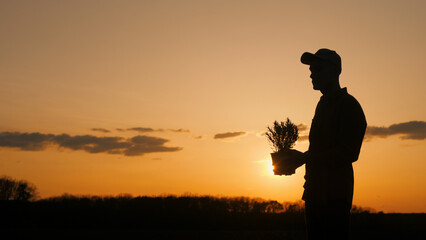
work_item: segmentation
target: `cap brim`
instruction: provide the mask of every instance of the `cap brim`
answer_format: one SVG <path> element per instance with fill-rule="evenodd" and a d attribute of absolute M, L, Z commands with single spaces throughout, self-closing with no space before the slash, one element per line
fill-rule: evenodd
<path fill-rule="evenodd" d="M 319 59 L 318 56 L 317 56 L 313 54 L 308 52 L 304 52 L 306 53 L 303 53 L 301 57 L 301 61 L 303 64 L 310 65 L 315 61 L 317 61 Z"/>

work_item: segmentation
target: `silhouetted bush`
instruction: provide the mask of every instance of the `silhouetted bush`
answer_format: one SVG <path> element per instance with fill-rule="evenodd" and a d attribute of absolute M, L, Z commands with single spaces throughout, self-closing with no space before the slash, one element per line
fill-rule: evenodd
<path fill-rule="evenodd" d="M 2 176 L 0 179 L 0 200 L 12 200 L 25 201 L 34 200 L 37 198 L 38 194 L 35 185 L 32 184 L 24 180 L 17 180 L 7 176 Z"/>

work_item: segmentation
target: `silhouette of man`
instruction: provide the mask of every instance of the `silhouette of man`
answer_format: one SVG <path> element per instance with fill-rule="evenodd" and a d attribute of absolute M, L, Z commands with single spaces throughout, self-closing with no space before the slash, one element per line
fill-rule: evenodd
<path fill-rule="evenodd" d="M 305 202 L 305 213 L 308 239 L 348 239 L 349 235 L 350 212 L 353 196 L 354 179 L 352 163 L 358 159 L 367 124 L 362 108 L 356 99 L 348 93 L 346 88 L 340 88 L 339 78 L 341 71 L 341 58 L 335 51 L 327 49 L 320 49 L 314 54 L 306 52 L 301 56 L 301 63 L 309 65 L 310 75 L 314 90 L 319 90 L 323 94 L 317 105 L 309 134 L 309 150 L 303 154 L 299 152 L 294 169 L 304 164 L 306 168 L 304 191 L 302 198 Z"/>

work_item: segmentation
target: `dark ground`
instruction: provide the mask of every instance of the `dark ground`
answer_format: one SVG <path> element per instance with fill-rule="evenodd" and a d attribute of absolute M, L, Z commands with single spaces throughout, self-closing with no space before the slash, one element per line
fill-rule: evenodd
<path fill-rule="evenodd" d="M 5 201 L 0 202 L 0 239 L 151 239 L 271 239 L 306 239 L 305 232 L 303 203 L 285 203 L 281 204 L 275 201 L 267 201 L 245 198 L 187 197 L 141 197 L 133 198 L 129 196 L 121 197 L 85 197 L 63 196 L 58 198 L 46 199 L 33 202 Z M 394 214 L 374 213 L 355 207 L 352 215 L 351 238 L 357 239 L 426 239 L 426 214 Z"/>

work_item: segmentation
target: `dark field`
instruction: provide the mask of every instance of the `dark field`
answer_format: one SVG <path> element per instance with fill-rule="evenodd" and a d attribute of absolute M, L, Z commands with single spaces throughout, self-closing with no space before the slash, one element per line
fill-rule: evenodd
<path fill-rule="evenodd" d="M 76 197 L 67 195 L 60 197 L 40 200 L 32 202 L 14 201 L 0 201 L 1 218 L 0 223 L 0 230 L 3 236 L 12 236 L 4 239 L 32 238 L 67 239 L 305 239 L 304 211 L 302 203 L 279 203 L 275 201 L 267 201 L 242 197 L 238 198 L 222 198 L 207 196 L 200 197 L 196 196 L 178 197 L 171 196 L 161 197 L 138 197 L 134 198 L 129 196 L 109 197 Z M 374 213 L 355 206 L 353 210 L 351 234 L 352 239 L 426 239 L 426 214 L 394 214 Z"/>

